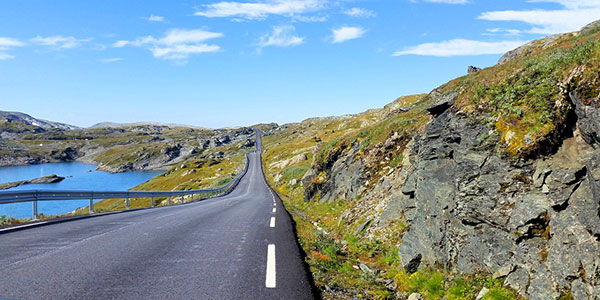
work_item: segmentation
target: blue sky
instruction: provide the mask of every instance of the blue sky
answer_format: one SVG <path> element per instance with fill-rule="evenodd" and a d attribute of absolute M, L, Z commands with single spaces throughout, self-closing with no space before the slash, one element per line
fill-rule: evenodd
<path fill-rule="evenodd" d="M 21 111 L 37 117 L 86 127 L 102 121 L 123 122 L 150 121 L 187 124 L 214 128 L 268 122 L 282 123 L 299 121 L 308 117 L 348 114 L 382 106 L 399 96 L 425 92 L 465 73 L 468 65 L 484 67 L 493 65 L 504 52 L 530 40 L 556 33 L 573 31 L 600 17 L 600 0 L 371 0 L 367 1 L 351 0 L 136 1 L 109 0 L 69 1 L 0 0 L 0 110 Z"/>

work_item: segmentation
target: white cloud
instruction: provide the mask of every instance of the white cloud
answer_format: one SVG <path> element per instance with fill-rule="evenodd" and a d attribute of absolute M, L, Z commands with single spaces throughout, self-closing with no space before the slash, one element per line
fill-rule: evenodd
<path fill-rule="evenodd" d="M 0 53 L 0 60 L 4 60 L 13 59 L 14 57 L 15 56 L 3 53 Z"/>
<path fill-rule="evenodd" d="M 272 32 L 261 37 L 259 44 L 260 47 L 274 46 L 283 47 L 296 46 L 301 44 L 304 42 L 304 38 L 294 35 L 295 27 L 291 25 L 285 25 L 283 26 L 273 26 Z"/>
<path fill-rule="evenodd" d="M 152 22 L 165 22 L 165 18 L 163 16 L 159 16 L 155 15 L 151 14 L 153 15 L 149 15 L 151 16 L 143 19 L 145 19 Z"/>
<path fill-rule="evenodd" d="M 11 49 L 12 48 L 17 47 L 21 47 L 25 45 L 24 43 L 16 39 L 5 37 L 0 37 L 0 51 L 6 51 Z M 4 60 L 13 59 L 15 56 L 6 53 L 0 52 L 0 60 Z"/>
<path fill-rule="evenodd" d="M 519 35 L 521 34 L 521 30 L 515 29 L 511 29 L 493 28 L 489 28 L 491 29 L 486 29 L 486 33 L 483 33 L 483 35 L 495 35 L 502 34 L 508 36 L 512 36 Z"/>
<path fill-rule="evenodd" d="M 234 17 L 250 19 L 263 19 L 270 15 L 276 15 L 291 16 L 308 12 L 324 9 L 326 0 L 268 0 L 260 2 L 232 2 L 226 1 L 204 5 L 205 9 L 194 14 L 197 16 L 202 16 L 211 18 L 218 17 Z"/>
<path fill-rule="evenodd" d="M 212 52 L 216 52 L 220 50 L 220 47 L 217 45 L 210 45 L 204 44 L 192 45 L 181 44 L 165 47 L 156 47 L 152 49 L 153 55 L 158 58 L 173 59 L 186 59 L 191 54 L 203 53 Z"/>
<path fill-rule="evenodd" d="M 565 9 L 551 10 L 544 10 L 540 9 L 534 10 L 512 10 L 484 12 L 477 19 L 492 21 L 513 21 L 522 22 L 534 26 L 526 32 L 537 34 L 551 34 L 569 32 L 578 30 L 582 27 L 600 18 L 600 1 L 596 0 L 531 0 L 528 2 L 539 2 L 556 3 L 562 5 Z"/>
<path fill-rule="evenodd" d="M 186 59 L 192 54 L 211 52 L 216 52 L 220 50 L 219 45 L 211 45 L 204 43 L 206 40 L 222 37 L 222 33 L 211 32 L 200 29 L 190 30 L 176 29 L 172 29 L 163 37 L 159 39 L 152 36 L 140 37 L 133 41 L 121 40 L 114 43 L 112 47 L 119 48 L 129 46 L 141 47 L 143 46 L 148 48 L 156 58 L 180 60 Z"/>
<path fill-rule="evenodd" d="M 374 17 L 376 16 L 375 12 L 374 12 L 370 10 L 356 7 L 344 11 L 344 13 L 346 15 L 354 17 L 361 17 L 363 18 Z"/>
<path fill-rule="evenodd" d="M 16 47 L 20 47 L 25 45 L 24 43 L 16 39 L 5 37 L 0 37 L 0 47 L 5 48 Z"/>
<path fill-rule="evenodd" d="M 600 6 L 600 2 L 597 0 L 529 0 L 529 2 L 537 2 L 556 3 L 561 5 L 569 9 L 591 8 L 599 8 Z"/>
<path fill-rule="evenodd" d="M 464 4 L 468 3 L 468 0 L 421 0 L 424 2 L 436 3 L 453 4 Z M 411 2 L 419 2 L 416 0 L 411 0 Z"/>
<path fill-rule="evenodd" d="M 106 59 L 101 59 L 101 62 L 105 63 L 109 63 L 114 62 L 121 61 L 124 59 L 122 58 L 104 58 Z"/>
<path fill-rule="evenodd" d="M 325 16 L 308 16 L 298 15 L 292 17 L 292 21 L 296 21 L 308 23 L 314 23 L 325 22 L 329 19 Z"/>
<path fill-rule="evenodd" d="M 366 32 L 367 31 L 360 27 L 356 27 L 344 26 L 337 29 L 332 29 L 333 37 L 332 43 L 340 43 L 345 41 L 362 37 Z"/>
<path fill-rule="evenodd" d="M 91 41 L 91 39 L 78 39 L 72 36 L 65 37 L 60 35 L 56 36 L 52 36 L 46 37 L 37 36 L 34 38 L 30 39 L 30 42 L 36 44 L 53 47 L 57 49 L 67 49 L 79 47 L 85 42 Z"/>
<path fill-rule="evenodd" d="M 132 43 L 129 41 L 124 40 L 120 40 L 116 42 L 111 45 L 116 48 L 121 48 L 126 46 Z"/>
<path fill-rule="evenodd" d="M 436 43 L 426 43 L 411 47 L 395 52 L 392 56 L 410 55 L 433 56 L 443 57 L 456 56 L 484 55 L 489 54 L 502 54 L 508 51 L 516 48 L 528 42 L 526 41 L 509 41 L 489 42 L 461 39 L 455 39 Z"/>

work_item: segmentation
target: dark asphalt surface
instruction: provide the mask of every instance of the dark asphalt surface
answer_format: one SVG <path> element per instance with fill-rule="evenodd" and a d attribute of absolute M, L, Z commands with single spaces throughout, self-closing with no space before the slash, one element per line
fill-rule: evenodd
<path fill-rule="evenodd" d="M 0 298 L 17 299 L 314 299 L 310 283 L 295 238 L 291 221 L 276 195 L 276 212 L 273 213 L 273 196 L 264 179 L 258 154 L 251 152 L 249 170 L 234 191 L 226 196 L 183 205 L 140 210 L 69 221 L 0 234 Z M 268 244 L 276 245 L 276 288 L 265 288 Z M 276 216 L 275 227 L 270 228 L 270 218 Z"/>

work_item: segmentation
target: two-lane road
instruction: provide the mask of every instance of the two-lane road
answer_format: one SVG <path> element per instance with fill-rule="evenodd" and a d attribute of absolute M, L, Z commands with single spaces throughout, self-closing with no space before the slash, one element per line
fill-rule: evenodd
<path fill-rule="evenodd" d="M 278 199 L 266 185 L 260 164 L 260 155 L 251 152 L 248 171 L 234 191 L 226 196 L 184 205 L 140 210 L 88 218 L 4 233 L 0 233 L 0 298 L 20 299 L 314 299 L 311 288 L 293 232 L 291 221 Z"/>

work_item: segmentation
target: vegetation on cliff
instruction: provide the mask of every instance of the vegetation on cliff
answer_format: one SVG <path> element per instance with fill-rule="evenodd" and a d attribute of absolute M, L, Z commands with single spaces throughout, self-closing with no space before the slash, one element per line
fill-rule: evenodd
<path fill-rule="evenodd" d="M 485 286 L 489 291 L 482 299 L 554 299 L 587 294 L 596 285 L 590 276 L 569 275 L 573 284 L 561 278 L 563 272 L 550 265 L 547 251 L 559 253 L 559 244 L 576 247 L 563 237 L 563 232 L 584 226 L 596 228 L 584 218 L 581 225 L 564 223 L 561 213 L 570 197 L 559 191 L 578 191 L 569 211 L 563 214 L 582 215 L 589 205 L 580 202 L 595 198 L 589 190 L 595 190 L 596 163 L 587 163 L 590 189 L 579 165 L 594 153 L 586 144 L 598 142 L 596 131 L 598 119 L 582 122 L 582 118 L 593 118 L 598 107 L 600 88 L 600 23 L 594 23 L 579 32 L 555 36 L 533 42 L 507 54 L 498 65 L 453 80 L 428 94 L 401 98 L 382 109 L 351 116 L 312 119 L 267 131 L 263 140 L 265 151 L 263 158 L 268 180 L 277 190 L 297 224 L 298 234 L 317 285 L 325 298 L 405 298 L 411 293 L 420 293 L 431 299 L 474 299 Z M 458 247 L 466 242 L 474 249 L 460 250 L 449 244 L 452 237 Z M 404 243 L 405 233 L 411 230 L 410 241 Z M 561 183 L 560 176 L 574 177 Z M 583 252 L 570 257 L 575 261 Z M 431 244 L 442 249 L 427 249 Z M 567 201 L 554 204 L 559 198 Z"/>

